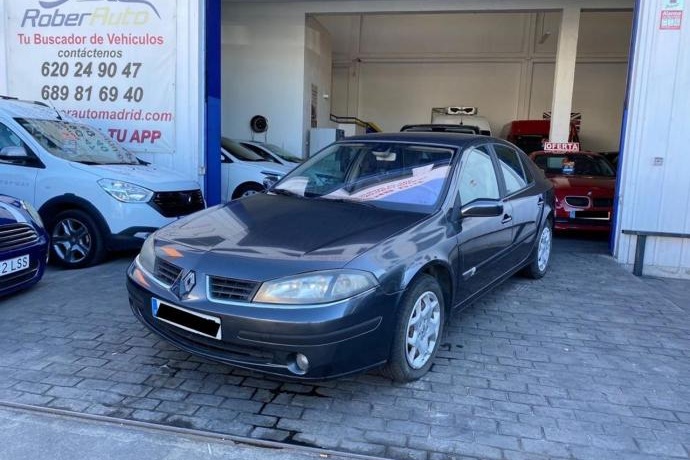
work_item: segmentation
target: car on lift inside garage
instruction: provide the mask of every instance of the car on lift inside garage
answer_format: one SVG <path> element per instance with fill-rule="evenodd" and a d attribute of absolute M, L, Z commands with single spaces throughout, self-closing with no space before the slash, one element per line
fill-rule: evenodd
<path fill-rule="evenodd" d="M 43 226 L 40 216 L 30 203 L 10 196 L 0 195 L 0 297 L 32 286 L 42 278 L 47 261 L 48 245 L 48 236 Z"/>
<path fill-rule="evenodd" d="M 536 279 L 547 272 L 551 247 L 553 201 L 552 186 L 525 154 L 503 141 L 485 136 L 442 133 L 394 133 L 350 137 L 330 145 L 285 176 L 265 194 L 256 194 L 185 218 L 151 235 L 126 274 L 132 312 L 149 328 L 179 348 L 210 359 L 289 378 L 319 380 L 384 366 L 384 373 L 397 381 L 415 380 L 428 372 L 442 339 L 445 318 L 521 269 Z"/>
<path fill-rule="evenodd" d="M 221 141 L 221 196 L 224 201 L 228 201 L 242 197 L 248 196 L 265 191 L 266 185 L 274 183 L 291 170 L 293 166 L 288 166 L 272 161 L 266 161 L 263 157 L 241 145 L 236 141 L 222 136 Z"/>
<path fill-rule="evenodd" d="M 540 151 L 531 153 L 532 159 L 554 185 L 556 199 L 555 204 L 555 217 L 554 226 L 556 230 L 577 230 L 601 232 L 610 232 L 616 181 L 615 171 L 611 164 L 600 154 L 588 152 L 550 152 Z"/>

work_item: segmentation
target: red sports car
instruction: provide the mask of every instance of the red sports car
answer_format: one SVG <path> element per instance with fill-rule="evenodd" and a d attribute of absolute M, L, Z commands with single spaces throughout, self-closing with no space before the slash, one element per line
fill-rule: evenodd
<path fill-rule="evenodd" d="M 547 178 L 554 184 L 556 199 L 555 220 L 554 225 L 556 230 L 580 230 L 610 232 L 615 188 L 615 171 L 608 161 L 600 154 L 585 152 L 550 152 L 538 151 L 530 155 L 534 161 L 544 172 Z"/>

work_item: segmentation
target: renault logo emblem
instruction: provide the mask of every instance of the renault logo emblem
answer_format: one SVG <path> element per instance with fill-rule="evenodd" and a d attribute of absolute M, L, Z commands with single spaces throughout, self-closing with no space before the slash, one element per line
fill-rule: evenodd
<path fill-rule="evenodd" d="M 195 271 L 189 271 L 182 280 L 180 287 L 180 295 L 183 296 L 187 295 L 192 290 L 195 285 L 196 281 L 195 276 Z"/>
<path fill-rule="evenodd" d="M 173 292 L 177 297 L 181 299 L 190 293 L 195 286 L 196 282 L 195 272 L 190 270 L 185 276 L 176 280 L 170 288 L 171 292 Z"/>

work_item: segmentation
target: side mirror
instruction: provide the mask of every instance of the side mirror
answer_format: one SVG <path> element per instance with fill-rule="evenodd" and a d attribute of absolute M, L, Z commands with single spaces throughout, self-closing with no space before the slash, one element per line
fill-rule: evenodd
<path fill-rule="evenodd" d="M 20 146 L 7 146 L 0 149 L 0 156 L 13 159 L 28 158 L 28 154 L 24 147 Z"/>
<path fill-rule="evenodd" d="M 265 171 L 260 172 L 265 176 L 262 184 L 266 190 L 268 190 L 281 179 L 280 178 L 279 176 L 271 172 Z"/>
<path fill-rule="evenodd" d="M 467 204 L 461 208 L 460 213 L 461 217 L 494 217 L 502 215 L 504 211 L 503 205 L 499 202 L 495 200 L 483 200 L 479 199 Z"/>

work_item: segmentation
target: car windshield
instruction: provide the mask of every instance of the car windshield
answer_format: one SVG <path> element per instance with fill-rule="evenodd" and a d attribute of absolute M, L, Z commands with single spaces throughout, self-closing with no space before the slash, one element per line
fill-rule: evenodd
<path fill-rule="evenodd" d="M 45 149 L 54 156 L 67 160 L 89 164 L 138 164 L 137 158 L 112 139 L 91 126 L 66 121 L 18 118 L 15 120 Z"/>
<path fill-rule="evenodd" d="M 255 162 L 258 161 L 266 161 L 264 158 L 252 151 L 242 146 L 238 143 L 227 138 L 223 137 L 221 140 L 221 146 L 227 151 L 241 161 Z"/>
<path fill-rule="evenodd" d="M 277 155 L 286 161 L 296 163 L 300 163 L 302 160 L 293 154 L 289 152 L 281 147 L 273 144 L 261 144 L 266 148 L 276 155 Z"/>
<path fill-rule="evenodd" d="M 606 159 L 600 156 L 580 153 L 578 154 L 550 154 L 536 155 L 535 162 L 546 174 L 557 175 L 590 176 L 597 176 L 612 177 L 616 174 L 613 169 Z"/>
<path fill-rule="evenodd" d="M 273 188 L 274 192 L 306 197 L 365 203 L 386 208 L 431 213 L 440 202 L 449 176 L 455 150 L 451 148 L 434 146 L 389 142 L 366 142 L 362 143 L 338 143 L 332 145 L 291 172 Z"/>

